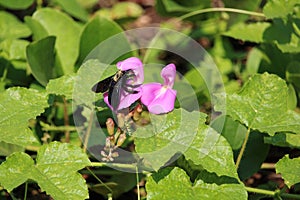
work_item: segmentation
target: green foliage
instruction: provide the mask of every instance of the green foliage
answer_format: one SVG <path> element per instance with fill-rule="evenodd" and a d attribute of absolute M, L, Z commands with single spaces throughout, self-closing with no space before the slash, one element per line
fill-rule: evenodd
<path fill-rule="evenodd" d="M 191 183 L 188 175 L 182 169 L 175 167 L 174 169 L 166 168 L 155 174 L 147 180 L 146 188 L 149 192 L 148 195 L 148 199 L 152 200 L 156 200 L 161 199 L 161 200 L 174 199 L 180 199 L 185 200 L 192 199 L 190 200 L 203 199 L 220 199 L 218 198 L 227 199 L 236 199 L 238 200 L 247 199 L 247 194 L 243 186 L 239 184 L 225 184 L 219 185 L 206 183 L 201 180 L 197 180 L 195 183 Z"/>
<path fill-rule="evenodd" d="M 299 167 L 300 165 L 300 158 L 289 159 L 287 155 L 286 156 L 276 163 L 276 172 L 281 174 L 284 180 L 285 180 L 285 184 L 287 184 L 289 188 L 290 187 L 296 183 L 299 183 L 300 181 L 299 177 L 300 171 Z"/>
<path fill-rule="evenodd" d="M 68 144 L 61 144 L 55 142 L 41 147 L 37 154 L 36 165 L 30 156 L 24 153 L 15 153 L 6 158 L 8 159 L 0 165 L 0 171 L 1 185 L 5 187 L 9 191 L 26 181 L 28 179 L 32 179 L 38 182 L 39 186 L 54 198 L 57 199 L 65 199 L 69 198 L 74 199 L 83 199 L 88 198 L 87 188 L 85 184 L 85 181 L 77 171 L 82 168 L 91 164 L 87 157 L 80 148 L 72 146 Z"/>
<path fill-rule="evenodd" d="M 0 94 L 0 103 L 2 110 L 1 114 L 0 127 L 1 136 L 0 134 L 0 140 L 9 143 L 24 146 L 31 144 L 37 141 L 32 132 L 28 127 L 28 120 L 35 117 L 43 112 L 46 107 L 48 107 L 47 98 L 46 94 L 37 91 L 37 90 L 22 88 L 16 87 L 18 88 L 11 88 Z"/>
<path fill-rule="evenodd" d="M 288 88 L 284 80 L 280 79 L 278 76 L 265 73 L 255 75 L 249 79 L 249 80 L 238 93 L 226 95 L 218 95 L 218 100 L 223 101 L 226 97 L 226 108 L 217 105 L 215 109 L 225 112 L 235 120 L 237 120 L 246 125 L 248 128 L 273 135 L 277 132 L 289 131 L 299 134 L 300 126 L 299 122 L 300 118 L 300 114 L 288 109 Z"/>
<path fill-rule="evenodd" d="M 0 0 L 0 164 L 0 199 L 9 192 L 12 199 L 24 199 L 14 195 L 24 194 L 20 185 L 34 182 L 53 199 L 88 199 L 88 188 L 102 196 L 122 198 L 137 185 L 137 180 L 146 181 L 146 199 L 251 199 L 263 197 L 276 198 L 299 198 L 299 195 L 289 193 L 299 193 L 299 159 L 300 139 L 300 116 L 299 112 L 300 88 L 300 0 L 294 0 L 243 0 L 206 1 L 156 0 L 154 9 L 165 18 L 155 15 L 146 1 L 132 2 L 86 0 L 54 0 L 44 1 L 22 0 Z M 122 137 L 107 137 L 106 119 L 113 118 L 117 123 L 117 116 L 109 110 L 103 101 L 103 95 L 94 93 L 91 89 L 94 84 L 116 73 L 116 62 L 134 55 L 145 61 L 145 82 L 161 82 L 160 74 L 161 65 L 175 63 L 178 74 L 174 86 L 177 91 L 176 109 L 164 115 L 149 115 L 144 107 L 141 116 L 152 122 L 146 126 L 141 119 L 135 132 L 129 133 L 121 147 L 133 153 L 132 158 L 124 157 L 119 147 L 112 149 L 120 154 L 110 163 L 102 161 L 104 147 L 108 142 Z M 126 29 L 143 26 L 158 22 L 161 27 L 168 27 L 193 38 L 204 47 L 203 52 L 196 52 L 176 34 L 153 36 L 149 33 L 127 38 Z M 259 174 L 263 163 L 278 160 L 275 173 L 281 174 L 285 184 L 290 188 L 289 192 L 271 181 L 267 184 L 254 183 L 260 190 L 242 184 L 255 173 Z M 139 42 L 148 42 L 156 48 L 134 50 Z M 132 171 L 139 170 L 140 175 L 120 172 L 106 166 Z M 188 58 L 173 54 L 163 49 L 177 49 Z M 202 59 L 193 63 L 187 62 L 199 53 Z M 282 146 L 289 155 L 278 157 Z M 280 148 L 278 152 L 269 152 L 270 147 Z M 93 166 L 87 170 L 77 171 L 87 166 Z M 155 171 L 143 173 L 151 168 Z M 118 128 L 115 122 L 114 131 Z M 216 71 L 211 70 L 216 65 Z"/>

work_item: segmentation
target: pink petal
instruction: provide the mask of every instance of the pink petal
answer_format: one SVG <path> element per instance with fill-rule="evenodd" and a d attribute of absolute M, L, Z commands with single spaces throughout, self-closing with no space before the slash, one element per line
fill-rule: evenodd
<path fill-rule="evenodd" d="M 123 61 L 118 62 L 117 64 L 117 68 L 123 71 L 129 70 L 133 70 L 134 73 L 136 77 L 135 84 L 142 84 L 144 80 L 144 77 L 143 64 L 139 58 L 133 57 L 129 57 L 131 58 L 128 58 Z"/>
<path fill-rule="evenodd" d="M 113 110 L 113 109 L 108 100 L 108 92 L 104 92 L 106 93 L 103 93 L 104 102 L 108 105 L 111 110 Z"/>
<path fill-rule="evenodd" d="M 164 80 L 164 85 L 168 87 L 168 88 L 172 88 L 173 87 L 176 76 L 176 66 L 173 64 L 168 64 L 167 66 L 163 68 L 161 72 L 161 76 Z"/>
<path fill-rule="evenodd" d="M 150 112 L 154 114 L 161 114 L 169 112 L 173 110 L 174 108 L 175 101 L 176 97 L 176 91 L 172 89 L 166 88 L 161 88 L 165 90 L 164 91 L 150 103 L 147 107 L 149 111 Z"/>
<path fill-rule="evenodd" d="M 127 108 L 133 103 L 138 100 L 141 96 L 142 95 L 141 88 L 136 88 L 135 90 L 137 93 L 122 95 L 121 98 L 120 103 L 118 107 L 118 110 L 125 108 Z"/>
<path fill-rule="evenodd" d="M 142 85 L 142 89 L 143 95 L 141 97 L 141 101 L 144 105 L 148 106 L 153 100 L 159 92 L 161 90 L 162 86 L 160 83 L 150 83 Z"/>

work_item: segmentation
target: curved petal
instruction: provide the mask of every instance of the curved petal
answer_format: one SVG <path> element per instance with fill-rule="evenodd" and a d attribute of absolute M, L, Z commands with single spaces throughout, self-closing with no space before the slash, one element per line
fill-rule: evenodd
<path fill-rule="evenodd" d="M 153 100 L 160 91 L 162 87 L 163 86 L 159 83 L 150 83 L 142 85 L 142 93 L 143 93 L 141 97 L 141 101 L 144 105 L 148 106 Z"/>
<path fill-rule="evenodd" d="M 109 102 L 108 97 L 108 92 L 104 92 L 106 93 L 103 93 L 104 102 L 106 103 L 111 110 L 113 110 L 113 109 Z"/>
<path fill-rule="evenodd" d="M 164 80 L 164 85 L 168 87 L 168 88 L 172 88 L 173 87 L 176 76 L 176 66 L 173 64 L 169 64 L 163 68 L 161 72 L 161 76 Z"/>
<path fill-rule="evenodd" d="M 135 75 L 135 84 L 142 84 L 144 80 L 144 77 L 143 64 L 139 58 L 133 57 L 129 57 L 131 58 L 128 58 L 123 61 L 118 62 L 117 64 L 117 68 L 121 70 L 121 71 L 132 70 Z"/>
<path fill-rule="evenodd" d="M 176 97 L 176 91 L 172 89 L 167 88 L 164 92 L 160 94 L 157 98 L 153 99 L 153 100 L 147 107 L 149 111 L 150 112 L 154 114 L 161 114 L 169 112 L 173 110 L 174 108 L 175 101 Z"/>
<path fill-rule="evenodd" d="M 140 98 L 142 94 L 142 92 L 141 88 L 137 88 L 137 89 L 134 90 L 138 93 L 128 94 L 128 93 L 124 95 L 125 94 L 121 95 L 121 96 L 120 105 L 119 103 L 118 110 L 125 108 L 128 108 L 129 106 Z"/>

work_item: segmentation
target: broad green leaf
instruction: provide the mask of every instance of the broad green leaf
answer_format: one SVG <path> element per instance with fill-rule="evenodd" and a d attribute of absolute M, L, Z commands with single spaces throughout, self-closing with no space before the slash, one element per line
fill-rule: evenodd
<path fill-rule="evenodd" d="M 35 41 L 39 40 L 48 36 L 47 30 L 43 26 L 38 20 L 36 20 L 29 16 L 27 16 L 23 19 L 25 19 L 25 22 L 31 30 L 33 34 L 33 38 Z"/>
<path fill-rule="evenodd" d="M 278 133 L 271 137 L 266 137 L 264 138 L 264 142 L 270 144 L 277 146 L 284 147 L 296 148 L 300 149 L 300 136 L 299 134 L 285 133 Z"/>
<path fill-rule="evenodd" d="M 97 4 L 98 0 L 78 0 L 76 1 L 80 3 L 79 4 L 85 8 L 90 8 L 96 4 Z"/>
<path fill-rule="evenodd" d="M 294 86 L 291 84 L 289 84 L 288 87 L 288 109 L 294 110 L 295 108 L 296 110 L 297 104 L 297 96 Z"/>
<path fill-rule="evenodd" d="M 16 152 L 21 152 L 25 151 L 25 148 L 21 146 L 13 144 L 6 143 L 2 141 L 0 143 L 0 155 L 3 156 L 8 156 L 13 153 Z"/>
<path fill-rule="evenodd" d="M 249 52 L 248 57 L 247 55 L 246 68 L 246 75 L 253 75 L 257 73 L 258 73 L 259 68 L 262 58 L 263 60 L 264 55 L 262 51 L 256 48 L 252 48 Z"/>
<path fill-rule="evenodd" d="M 31 35 L 31 31 L 30 30 L 26 25 L 22 23 L 13 15 L 4 11 L 0 11 L 0 31 L 1 29 L 0 36 L 0 42 L 4 40 L 5 39 L 14 39 L 18 38 L 27 37 Z"/>
<path fill-rule="evenodd" d="M 281 0 L 269 0 L 271 1 L 267 1 L 266 5 L 264 6 L 263 11 L 267 18 L 280 18 L 287 17 L 287 15 L 292 13 L 296 4 L 299 4 L 300 2 L 299 0 L 287 0 L 289 1 Z"/>
<path fill-rule="evenodd" d="M 247 130 L 245 127 L 238 122 L 236 121 L 234 121 L 228 116 L 221 115 L 212 122 L 211 127 L 215 129 L 218 133 L 222 134 L 226 139 L 231 146 L 233 150 L 236 150 L 240 148 L 241 147 L 245 137 Z"/>
<path fill-rule="evenodd" d="M 122 30 L 120 26 L 114 22 L 104 17 L 97 16 L 89 22 L 85 26 L 80 39 L 80 52 L 79 63 L 81 63 L 85 60 L 88 55 L 96 46 L 115 35 L 122 32 Z M 124 45 L 128 45 L 126 49 L 130 50 L 129 45 L 124 35 L 116 39 L 118 40 L 113 40 L 109 42 L 103 44 L 105 45 L 98 50 L 102 52 L 94 52 L 100 57 L 101 62 L 110 64 L 110 63 L 118 58 L 122 54 L 118 53 L 119 49 L 124 49 Z M 105 62 L 110 57 L 115 56 L 113 60 L 109 62 Z M 127 52 L 120 52 L 123 53 Z"/>
<path fill-rule="evenodd" d="M 63 75 L 74 72 L 74 66 L 78 56 L 79 50 L 79 41 L 81 29 L 79 25 L 69 16 L 57 10 L 52 9 L 48 8 L 44 8 L 40 9 L 33 14 L 33 18 L 41 24 L 45 29 L 48 33 L 49 37 L 51 35 L 56 36 L 56 40 L 55 47 L 59 62 L 62 68 Z"/>
<path fill-rule="evenodd" d="M 184 170 L 176 167 L 174 169 L 166 168 L 153 175 L 147 179 L 146 187 L 147 195 L 147 199 L 152 200 L 168 200 L 172 199 L 189 200 L 197 200 L 202 199 L 213 200 L 217 199 L 232 200 L 247 200 L 247 193 L 243 185 L 239 184 L 223 184 L 219 185 L 215 184 L 210 184 L 206 183 L 201 180 L 196 181 L 193 185 L 189 177 Z"/>
<path fill-rule="evenodd" d="M 75 82 L 75 76 L 74 74 L 70 75 L 72 74 L 68 75 L 66 75 L 59 78 L 50 80 L 48 84 L 47 85 L 46 89 L 49 94 L 63 95 L 67 99 L 72 99 L 73 95 L 74 86 Z"/>
<path fill-rule="evenodd" d="M 83 21 L 87 21 L 88 17 L 88 14 L 86 10 L 82 7 L 81 6 L 77 0 L 55 0 L 64 10 L 72 16 L 78 19 Z"/>
<path fill-rule="evenodd" d="M 300 133 L 300 114 L 288 109 L 288 88 L 284 80 L 275 75 L 265 73 L 263 74 L 258 74 L 253 76 L 248 80 L 240 91 L 236 93 L 227 95 L 221 94 L 217 95 L 217 100 L 222 102 L 226 99 L 226 108 L 223 106 L 216 105 L 215 109 L 219 111 L 226 111 L 226 114 L 246 125 L 248 127 L 254 130 L 258 130 L 261 132 L 265 132 L 272 136 L 276 132 L 289 132 Z"/>
<path fill-rule="evenodd" d="M 125 18 L 136 18 L 142 15 L 143 11 L 143 8 L 139 5 L 133 2 L 120 2 L 116 4 L 110 9 L 101 9 L 96 13 L 103 17 L 108 17 L 111 19 L 115 20 Z"/>
<path fill-rule="evenodd" d="M 210 6 L 210 2 L 208 0 L 202 1 L 200 2 L 196 0 L 189 1 L 185 1 L 167 0 L 157 0 L 156 3 L 156 10 L 162 15 L 169 15 L 172 13 L 178 14 L 179 13 L 185 13 L 193 11 L 202 9 Z"/>
<path fill-rule="evenodd" d="M 5 162 L 1 163 L 0 168 L 0 183 L 3 187 L 9 191 L 11 191 L 16 187 L 27 181 L 29 177 L 28 174 L 31 174 L 33 166 L 34 166 L 34 162 L 31 157 L 27 154 L 22 152 L 16 152 L 18 153 L 14 153 L 7 157 Z"/>
<path fill-rule="evenodd" d="M 276 173 L 280 173 L 281 174 L 283 179 L 284 179 L 284 183 L 290 187 L 295 184 L 300 182 L 300 160 L 299 156 L 298 158 L 290 159 L 287 154 L 280 160 L 276 163 L 275 167 L 276 169 Z"/>
<path fill-rule="evenodd" d="M 202 113 L 196 112 L 188 112 L 182 109 L 178 109 L 166 115 L 158 116 L 151 116 L 151 124 L 147 126 L 136 129 L 138 130 L 134 133 L 135 139 L 135 145 L 137 153 L 156 170 L 157 170 L 170 160 L 171 157 L 177 153 L 183 153 L 186 158 L 192 160 L 196 165 L 200 165 L 209 172 L 214 172 L 219 176 L 225 175 L 228 176 L 237 177 L 236 169 L 234 165 L 231 147 L 223 137 L 215 131 L 204 124 L 206 116 Z"/>
<path fill-rule="evenodd" d="M 238 173 L 241 180 L 244 180 L 248 178 L 255 173 L 260 170 L 262 164 L 265 160 L 268 155 L 270 147 L 270 145 L 264 143 L 264 135 L 259 132 L 253 131 L 250 133 L 249 140 L 248 138 L 246 149 L 244 153 L 238 169 Z M 236 150 L 235 153 L 236 157 L 237 157 L 240 150 Z"/>
<path fill-rule="evenodd" d="M 247 24 L 243 23 L 239 23 L 235 25 L 234 25 L 226 32 L 222 34 L 224 35 L 245 41 L 247 41 L 259 43 L 264 41 L 264 33 L 267 28 L 271 26 L 271 24 L 266 22 L 256 22 L 258 23 Z"/>
<path fill-rule="evenodd" d="M 28 8 L 29 6 L 33 4 L 34 0 L 0 0 L 0 5 L 2 6 L 10 9 L 14 9 L 19 10 Z"/>
<path fill-rule="evenodd" d="M 222 136 L 213 129 L 208 126 L 204 124 L 200 124 L 197 135 L 195 137 L 192 143 L 184 154 L 185 158 L 190 160 L 194 162 L 194 164 L 202 166 L 206 170 L 211 173 L 215 173 L 219 176 L 228 176 L 232 177 L 237 178 L 236 168 L 234 163 L 232 149 L 230 145 L 223 136 Z"/>
<path fill-rule="evenodd" d="M 25 61 L 26 59 L 26 47 L 29 43 L 28 41 L 24 40 L 16 39 L 12 39 L 14 40 L 5 40 L 1 43 L 0 44 L 0 49 L 3 51 L 0 53 L 9 60 L 21 60 Z M 7 55 L 3 55 L 4 53 Z"/>
<path fill-rule="evenodd" d="M 52 36 L 50 36 L 45 38 L 38 41 L 34 42 L 29 45 L 28 46 L 26 50 L 28 62 L 30 68 L 33 75 L 39 83 L 45 86 L 47 85 L 48 81 L 56 76 L 54 71 L 55 53 L 54 47 L 56 38 Z M 44 61 L 47 60 L 47 62 Z"/>
<path fill-rule="evenodd" d="M 85 181 L 77 171 L 91 164 L 86 154 L 82 152 L 81 148 L 64 143 L 53 142 L 53 143 L 41 147 L 38 152 L 36 163 L 25 153 L 15 153 L 8 157 L 6 161 L 0 165 L 0 182 L 3 187 L 10 191 L 24 182 L 29 179 L 36 181 L 40 187 L 55 199 L 69 199 L 80 200 L 88 198 L 88 190 Z M 15 180 L 10 180 L 12 178 Z"/>
<path fill-rule="evenodd" d="M 47 98 L 46 94 L 39 92 L 36 90 L 17 87 L 15 88 L 10 88 L 4 92 L 0 94 L 0 105 L 1 109 L 0 118 L 0 140 L 8 143 L 15 144 L 22 146 L 30 145 L 31 143 L 36 142 L 36 138 L 33 135 L 31 131 L 28 127 L 28 120 L 35 117 L 44 111 L 45 108 L 48 107 Z"/>
<path fill-rule="evenodd" d="M 97 60 L 92 59 L 87 61 L 79 68 L 79 69 L 75 78 L 74 91 L 73 99 L 75 100 L 78 105 L 83 104 L 91 107 L 92 108 L 94 107 L 93 103 L 96 99 L 95 97 L 95 93 L 91 90 L 94 85 L 95 84 L 101 80 L 110 76 L 114 74 L 117 70 L 116 66 L 113 66 L 101 63 Z"/>
<path fill-rule="evenodd" d="M 139 127 L 134 134 L 135 138 L 135 145 L 137 153 L 146 161 L 151 164 L 154 169 L 157 170 L 162 166 L 175 154 L 179 152 L 183 153 L 191 144 L 198 130 L 198 126 L 199 122 L 204 123 L 206 116 L 205 114 L 198 112 L 188 112 L 182 109 L 176 109 L 166 115 L 151 115 L 151 124 L 144 127 Z"/>
<path fill-rule="evenodd" d="M 294 84 L 297 88 L 300 88 L 300 62 L 298 61 L 293 61 L 289 63 L 287 67 L 286 74 L 286 78 L 288 82 L 289 80 L 289 82 Z"/>

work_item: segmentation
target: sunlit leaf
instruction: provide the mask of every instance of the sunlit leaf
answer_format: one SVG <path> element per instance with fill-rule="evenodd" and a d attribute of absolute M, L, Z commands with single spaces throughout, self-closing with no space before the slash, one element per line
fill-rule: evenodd
<path fill-rule="evenodd" d="M 216 105 L 215 110 L 224 111 L 234 119 L 239 121 L 252 129 L 267 133 L 272 136 L 276 132 L 283 132 L 287 131 L 296 133 L 300 133 L 300 114 L 288 109 L 288 88 L 284 80 L 275 75 L 265 73 L 263 74 L 258 74 L 251 77 L 241 90 L 237 93 L 225 95 L 217 95 L 217 100 L 223 102 L 226 97 L 226 108 L 223 106 Z"/>
<path fill-rule="evenodd" d="M 24 24 L 19 21 L 15 16 L 9 13 L 4 11 L 0 11 L 0 31 L 1 29 L 0 36 L 0 41 L 2 41 L 5 39 L 14 39 L 19 38 L 26 37 L 30 36 L 31 32 L 29 28 Z"/>
<path fill-rule="evenodd" d="M 12 9 L 20 10 L 21 9 L 25 9 L 29 7 L 29 6 L 33 4 L 34 0 L 0 0 L 0 5 L 7 8 Z"/>
<path fill-rule="evenodd" d="M 66 75 L 59 78 L 50 80 L 46 88 L 47 92 L 51 94 L 61 95 L 65 96 L 66 99 L 72 99 L 74 86 L 75 82 L 75 75 L 73 74 L 69 74 L 71 75 Z"/>
<path fill-rule="evenodd" d="M 7 160 L 0 165 L 0 182 L 3 187 L 10 191 L 29 179 L 35 180 L 41 188 L 41 189 L 45 191 L 55 199 L 67 199 L 82 200 L 88 198 L 88 193 L 87 186 L 84 179 L 82 177 L 77 171 L 91 164 L 86 154 L 82 152 L 81 148 L 64 143 L 53 142 L 53 143 L 41 147 L 38 152 L 36 163 L 36 165 L 29 155 L 21 152 L 12 154 L 11 156 L 7 157 Z"/>
<path fill-rule="evenodd" d="M 16 144 L 22 146 L 30 145 L 31 143 L 36 142 L 36 138 L 33 136 L 32 132 L 28 127 L 28 120 L 37 116 L 44 111 L 45 108 L 48 107 L 47 98 L 46 94 L 37 91 L 37 90 L 22 88 L 16 87 L 18 88 L 11 88 L 0 94 L 0 105 L 1 109 L 0 118 L 0 140 L 9 143 Z"/>
<path fill-rule="evenodd" d="M 86 21 L 88 18 L 88 14 L 86 10 L 82 7 L 81 6 L 77 0 L 55 0 L 64 10 L 72 16 L 83 21 Z"/>
<path fill-rule="evenodd" d="M 32 73 L 39 83 L 45 86 L 52 77 L 53 79 L 56 75 L 54 70 L 55 70 L 54 66 L 55 58 L 55 52 L 54 47 L 56 38 L 52 36 L 50 36 L 35 42 L 29 44 L 26 51 L 29 65 Z M 47 62 L 44 61 L 47 60 Z"/>
<path fill-rule="evenodd" d="M 298 0 L 290 0 L 286 1 L 282 0 L 269 0 L 271 1 L 267 1 L 267 2 L 263 9 L 264 14 L 269 18 L 276 18 L 285 17 L 289 14 L 293 12 L 294 6 L 298 3 L 299 5 L 300 1 Z"/>
<path fill-rule="evenodd" d="M 247 200 L 247 193 L 243 185 L 239 184 L 223 184 L 219 185 L 206 183 L 201 180 L 197 180 L 193 185 L 189 177 L 184 170 L 175 167 L 174 169 L 166 168 L 153 175 L 147 179 L 146 187 L 147 191 L 147 199 L 152 200 L 167 200 L 171 199 L 190 200 L 206 199 L 211 200 L 219 199 L 238 200 Z"/>
<path fill-rule="evenodd" d="M 277 162 L 275 167 L 276 169 L 276 173 L 280 173 L 282 176 L 285 182 L 284 183 L 288 185 L 290 187 L 296 183 L 299 183 L 300 181 L 300 158 L 296 158 L 290 159 L 287 155 Z"/>
<path fill-rule="evenodd" d="M 79 25 L 69 16 L 57 10 L 52 9 L 48 8 L 40 9 L 33 14 L 33 19 L 37 21 L 42 25 L 49 35 L 56 36 L 55 48 L 57 52 L 58 59 L 62 68 L 62 74 L 66 74 L 74 72 L 74 66 L 78 56 L 79 50 L 79 41 L 81 29 Z"/>

